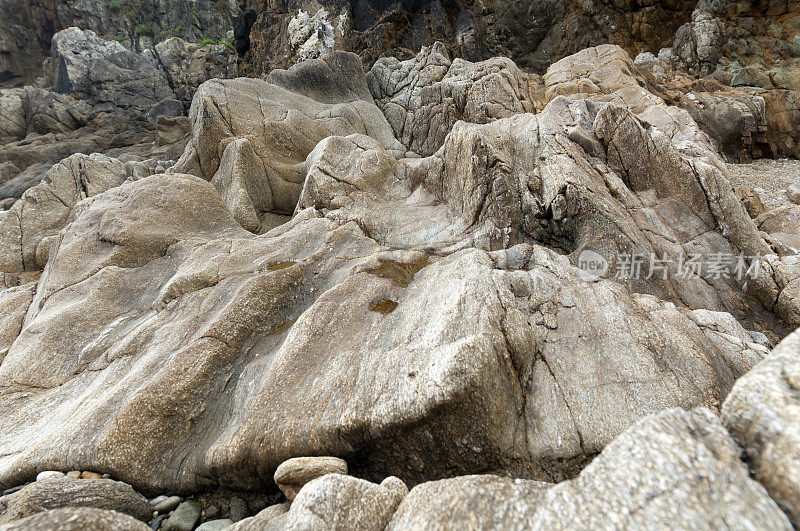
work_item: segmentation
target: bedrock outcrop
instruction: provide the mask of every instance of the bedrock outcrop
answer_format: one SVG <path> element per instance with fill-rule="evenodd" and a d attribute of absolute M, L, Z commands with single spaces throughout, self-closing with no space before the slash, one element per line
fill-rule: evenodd
<path fill-rule="evenodd" d="M 25 136 L 2 147 L 20 155 L 35 139 L 28 127 L 66 127 L 66 132 L 38 133 L 63 150 L 79 131 L 68 120 L 113 124 L 126 114 L 158 127 L 166 145 L 142 141 L 118 151 L 64 157 L 0 215 L 0 266 L 7 289 L 0 293 L 0 486 L 16 489 L 0 501 L 24 509 L 7 515 L 30 523 L 91 518 L 36 501 L 115 484 L 143 520 L 153 514 L 168 528 L 192 527 L 205 520 L 228 520 L 240 529 L 356 526 L 360 528 L 509 527 L 532 521 L 543 527 L 664 525 L 789 528 L 796 519 L 796 492 L 789 471 L 793 470 L 792 337 L 770 354 L 771 345 L 800 324 L 800 260 L 788 242 L 798 226 L 790 207 L 750 215 L 731 184 L 721 145 L 653 74 L 640 69 L 621 47 L 606 43 L 551 64 L 543 76 L 525 73 L 508 58 L 467 61 L 437 43 L 406 59 L 381 59 L 365 74 L 359 55 L 336 50 L 263 77 L 230 79 L 226 57 L 175 40 L 137 54 L 75 28 L 55 37 L 52 86 L 4 91 L 0 111 L 15 117 L 41 90 L 36 120 L 25 119 Z M 20 122 L 8 122 L 3 135 L 21 135 Z M 110 528 L 122 517 L 102 512 Z"/>

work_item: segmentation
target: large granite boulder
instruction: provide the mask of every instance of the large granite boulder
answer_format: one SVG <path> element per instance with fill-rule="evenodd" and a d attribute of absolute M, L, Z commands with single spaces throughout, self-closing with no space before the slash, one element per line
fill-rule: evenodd
<path fill-rule="evenodd" d="M 214 182 L 237 220 L 251 232 L 263 232 L 286 220 L 295 209 L 305 177 L 305 159 L 320 141 L 332 135 L 364 134 L 378 140 L 382 147 L 397 155 L 406 151 L 395 138 L 388 123 L 372 99 L 358 58 L 352 54 L 336 53 L 325 58 L 300 64 L 290 70 L 273 72 L 266 81 L 242 78 L 228 81 L 212 81 L 205 83 L 195 95 L 190 114 L 193 125 L 193 136 L 183 155 L 174 168 L 175 172 L 193 174 Z"/>
<path fill-rule="evenodd" d="M 7 424 L 0 438 L 0 482 L 13 484 L 41 469 L 88 469 L 108 472 L 146 492 L 191 492 L 217 484 L 232 488 L 256 488 L 287 458 L 300 455 L 360 455 L 356 471 L 368 477 L 395 475 L 420 481 L 446 472 L 518 467 L 542 478 L 559 479 L 573 474 L 614 437 L 643 416 L 666 407 L 718 406 L 737 377 L 761 357 L 764 349 L 740 339 L 747 335 L 735 321 L 712 319 L 730 340 L 724 349 L 707 336 L 722 334 L 670 304 L 648 296 L 632 295 L 613 281 L 586 282 L 564 257 L 540 247 L 522 246 L 493 253 L 470 249 L 437 261 L 418 251 L 387 251 L 351 222 L 328 220 L 309 208 L 289 223 L 258 237 L 239 227 L 212 184 L 193 176 L 163 175 L 144 178 L 90 198 L 73 208 L 73 221 L 58 235 L 22 330 L 0 367 L 0 414 Z"/>
<path fill-rule="evenodd" d="M 5 523 L 32 515 L 43 511 L 65 507 L 89 507 L 120 512 L 148 522 L 151 517 L 151 510 L 145 498 L 133 490 L 129 484 L 105 479 L 87 480 L 60 478 L 39 480 L 10 495 L 4 497 L 0 502 L 0 523 Z"/>
<path fill-rule="evenodd" d="M 762 486 L 750 478 L 746 467 L 738 458 L 738 448 L 715 415 L 703 408 L 690 411 L 670 410 L 643 420 L 617 438 L 575 479 L 554 485 L 490 476 L 466 476 L 417 485 L 395 511 L 387 530 L 448 529 L 573 529 L 578 528 L 605 529 L 658 528 L 681 529 L 710 529 L 722 526 L 734 529 L 792 529 L 791 524 Z"/>
<path fill-rule="evenodd" d="M 795 526 L 800 522 L 800 430 L 796 421 L 800 413 L 800 401 L 797 394 L 800 383 L 800 332 L 795 332 L 778 345 L 772 353 L 737 382 L 723 406 L 722 413 L 725 426 L 744 449 L 745 459 L 754 473 L 754 478 L 765 486 L 770 495 L 790 517 Z"/>

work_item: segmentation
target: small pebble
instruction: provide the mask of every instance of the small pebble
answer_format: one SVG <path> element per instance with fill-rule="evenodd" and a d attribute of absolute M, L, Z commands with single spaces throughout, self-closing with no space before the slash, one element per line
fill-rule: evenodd
<path fill-rule="evenodd" d="M 71 471 L 66 474 L 67 479 L 68 478 L 73 479 L 79 479 L 81 476 L 81 472 L 79 471 Z"/>
<path fill-rule="evenodd" d="M 101 479 L 102 475 L 96 472 L 84 471 L 81 475 L 82 480 L 83 479 Z"/>
<path fill-rule="evenodd" d="M 149 523 L 152 530 L 157 531 L 162 523 L 167 517 L 166 513 L 157 517 Z"/>
<path fill-rule="evenodd" d="M 65 473 L 58 471 L 44 471 L 37 474 L 36 481 L 51 479 L 56 479 L 65 478 Z"/>
<path fill-rule="evenodd" d="M 152 505 L 153 510 L 162 513 L 166 513 L 178 507 L 181 503 L 183 501 L 181 497 L 177 496 L 173 496 L 165 499 L 156 504 Z"/>
<path fill-rule="evenodd" d="M 20 485 L 4 490 L 2 494 L 4 496 L 15 493 L 25 487 L 26 485 L 22 484 L 24 485 Z"/>
<path fill-rule="evenodd" d="M 168 496 L 164 495 L 160 495 L 150 500 L 149 503 L 151 507 L 157 505 L 168 498 Z"/>
<path fill-rule="evenodd" d="M 200 520 L 201 512 L 201 507 L 200 503 L 194 500 L 188 500 L 181 503 L 169 518 L 165 521 L 162 529 L 165 531 L 190 531 L 194 530 Z"/>

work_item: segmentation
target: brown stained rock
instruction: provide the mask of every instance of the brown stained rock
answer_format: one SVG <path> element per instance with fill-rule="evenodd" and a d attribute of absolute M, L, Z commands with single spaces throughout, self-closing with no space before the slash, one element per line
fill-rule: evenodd
<path fill-rule="evenodd" d="M 43 480 L 32 483 L 15 493 L 4 498 L 0 504 L 0 523 L 5 523 L 48 510 L 65 507 L 90 507 L 124 513 L 143 521 L 150 521 L 151 511 L 146 499 L 135 491 L 130 485 L 112 480 L 102 480 L 88 481 L 65 478 L 59 479 Z"/>

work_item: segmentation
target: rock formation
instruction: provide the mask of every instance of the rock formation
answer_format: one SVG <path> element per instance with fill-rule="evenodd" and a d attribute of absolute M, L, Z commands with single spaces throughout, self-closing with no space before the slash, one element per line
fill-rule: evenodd
<path fill-rule="evenodd" d="M 800 521 L 796 386 L 800 290 L 800 214 L 794 185 L 761 201 L 763 182 L 734 183 L 733 161 L 797 153 L 797 93 L 791 87 L 745 86 L 719 74 L 737 49 L 736 25 L 763 32 L 757 15 L 747 22 L 720 2 L 642 6 L 613 2 L 473 5 L 259 4 L 208 6 L 196 19 L 223 10 L 217 28 L 235 24 L 238 57 L 224 44 L 200 46 L 175 37 L 130 43 L 107 38 L 118 18 L 56 31 L 57 24 L 26 27 L 52 49 L 38 83 L 0 90 L 0 400 L 0 529 L 137 529 L 304 529 L 706 528 L 711 527 L 790 529 Z M 760 39 L 752 58 L 783 50 Z M 186 8 L 162 3 L 171 20 L 182 20 Z M 71 20 L 79 4 L 58 7 L 59 21 Z M 0 49 L 2 60 L 23 57 Z"/>

